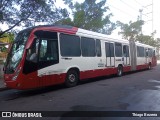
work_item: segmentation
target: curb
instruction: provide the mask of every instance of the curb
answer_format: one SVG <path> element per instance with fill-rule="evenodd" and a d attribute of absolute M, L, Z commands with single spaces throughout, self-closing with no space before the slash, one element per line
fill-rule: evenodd
<path fill-rule="evenodd" d="M 0 89 L 0 93 L 2 91 L 9 90 L 9 88 L 5 87 L 1 88 Z"/>
<path fill-rule="evenodd" d="M 8 87 L 4 85 L 3 87 L 0 87 L 0 91 L 8 90 L 9 88 Z"/>
<path fill-rule="evenodd" d="M 8 90 L 9 88 L 8 89 L 6 85 L 5 87 L 4 80 L 1 78 L 0 77 L 0 82 L 1 86 L 0 87 L 0 91 Z"/>

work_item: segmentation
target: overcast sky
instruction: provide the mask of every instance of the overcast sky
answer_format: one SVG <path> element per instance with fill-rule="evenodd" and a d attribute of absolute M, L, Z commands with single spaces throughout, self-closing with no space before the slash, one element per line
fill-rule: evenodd
<path fill-rule="evenodd" d="M 136 21 L 138 16 L 139 15 L 140 15 L 139 9 L 143 9 L 142 16 L 142 20 L 146 21 L 145 22 L 144 26 L 142 27 L 143 31 L 143 35 L 144 34 L 150 35 L 152 32 L 152 0 L 108 0 L 107 5 L 109 5 L 110 9 L 114 16 L 112 18 L 113 22 L 114 21 L 118 20 L 124 23 L 128 23 L 130 21 Z M 160 0 L 153 0 L 153 31 L 156 30 L 157 32 L 156 37 L 160 37 L 160 10 L 159 6 L 160 4 Z"/>

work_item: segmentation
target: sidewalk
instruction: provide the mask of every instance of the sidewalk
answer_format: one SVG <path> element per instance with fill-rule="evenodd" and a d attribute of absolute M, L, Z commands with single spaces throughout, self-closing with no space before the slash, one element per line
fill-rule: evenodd
<path fill-rule="evenodd" d="M 4 85 L 3 74 L 3 66 L 4 65 L 0 64 L 0 91 L 3 90 L 7 89 L 6 88 L 5 83 Z"/>
<path fill-rule="evenodd" d="M 6 89 L 6 87 L 4 83 L 3 79 L 0 75 L 0 91 Z"/>

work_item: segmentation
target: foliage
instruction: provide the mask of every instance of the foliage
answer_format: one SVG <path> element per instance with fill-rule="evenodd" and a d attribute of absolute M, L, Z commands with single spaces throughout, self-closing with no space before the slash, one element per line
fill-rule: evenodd
<path fill-rule="evenodd" d="M 104 15 L 109 11 L 109 8 L 105 6 L 106 0 L 101 0 L 98 2 L 95 0 L 86 0 L 82 3 L 77 3 L 79 2 L 74 3 L 73 0 L 64 0 L 67 5 L 71 8 L 73 19 L 72 19 L 68 17 L 56 22 L 57 23 L 61 24 L 65 24 L 74 26 L 85 29 L 97 32 L 100 32 L 106 34 L 111 34 L 111 33 L 115 28 L 115 23 L 114 23 L 110 21 L 110 17 L 113 15 L 110 13 L 108 15 Z"/>
<path fill-rule="evenodd" d="M 0 38 L 0 42 L 7 43 L 8 43 L 8 45 L 13 42 L 14 38 L 14 34 L 12 33 L 4 33 Z M 3 45 L 0 52 L 4 52 L 7 53 L 8 52 L 8 48 L 4 45 Z"/>
<path fill-rule="evenodd" d="M 1 50 L 1 52 L 7 52 L 7 49 L 4 45 Z"/>
<path fill-rule="evenodd" d="M 155 47 L 160 47 L 160 38 L 156 39 L 154 39 L 154 34 L 155 36 L 156 32 L 155 30 L 152 34 L 151 32 L 151 35 L 144 35 L 141 33 L 142 27 L 142 26 L 144 23 L 144 21 L 141 21 L 139 20 L 135 22 L 131 22 L 130 20 L 129 24 L 125 24 L 119 21 L 117 21 L 117 27 L 118 25 L 121 29 L 121 32 L 118 33 L 123 35 L 122 36 L 124 39 L 138 41 L 141 43 L 147 44 Z"/>
<path fill-rule="evenodd" d="M 0 24 L 7 23 L 5 24 L 9 25 L 9 29 L 8 29 L 4 31 L 0 32 L 0 36 L 6 32 L 7 32 L 12 29 L 16 26 L 26 26 L 24 27 L 32 26 L 36 23 L 34 22 L 45 22 L 52 23 L 64 17 L 63 16 L 63 15 L 67 15 L 63 9 L 59 8 L 57 8 L 55 4 L 55 0 L 0 0 Z"/>
<path fill-rule="evenodd" d="M 13 42 L 14 38 L 14 34 L 12 33 L 5 33 L 0 37 L 0 41 L 5 43 L 9 43 Z"/>
<path fill-rule="evenodd" d="M 144 23 L 144 21 L 140 20 L 139 20 L 135 22 L 130 21 L 129 24 L 125 24 L 119 21 L 117 21 L 117 27 L 118 25 L 121 29 L 121 33 L 120 31 L 119 34 L 122 34 L 123 38 L 129 40 L 136 40 L 137 36 L 141 34 L 140 31 L 141 33 L 142 26 Z"/>
<path fill-rule="evenodd" d="M 152 36 L 146 35 L 139 35 L 138 37 L 137 35 L 136 41 L 138 41 L 142 43 L 147 44 L 153 46 L 155 46 L 156 48 L 157 42 Z"/>
<path fill-rule="evenodd" d="M 160 48 L 160 38 L 158 38 L 157 37 L 156 42 L 157 40 L 156 47 Z"/>

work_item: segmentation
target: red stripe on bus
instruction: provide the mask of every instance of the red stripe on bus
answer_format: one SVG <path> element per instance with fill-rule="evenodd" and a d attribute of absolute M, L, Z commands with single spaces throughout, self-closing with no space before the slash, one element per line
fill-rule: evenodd
<path fill-rule="evenodd" d="M 24 90 L 22 89 L 29 89 L 41 87 L 54 85 L 63 83 L 65 82 L 66 74 L 67 73 L 59 74 L 51 75 L 47 75 L 40 77 L 37 76 L 37 72 L 33 72 L 33 73 L 26 75 L 22 74 L 21 73 L 18 77 L 16 81 L 12 80 L 11 79 L 11 75 L 8 81 L 6 78 L 7 87 L 12 88 Z M 90 70 L 85 71 L 81 71 L 80 74 L 80 79 L 83 80 L 81 79 L 93 78 L 97 77 L 110 75 L 115 74 L 117 74 L 117 68 L 108 68 L 104 69 Z M 131 67 L 129 66 L 127 66 L 123 68 L 124 72 L 129 72 L 131 69 Z M 7 75 L 4 76 L 8 77 Z M 13 75 L 12 76 L 13 78 Z"/>

